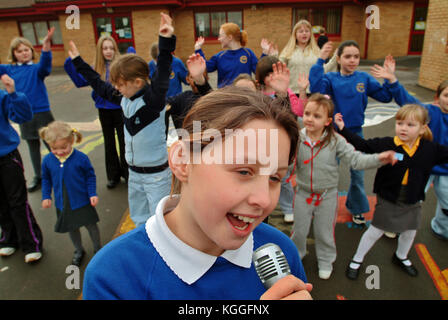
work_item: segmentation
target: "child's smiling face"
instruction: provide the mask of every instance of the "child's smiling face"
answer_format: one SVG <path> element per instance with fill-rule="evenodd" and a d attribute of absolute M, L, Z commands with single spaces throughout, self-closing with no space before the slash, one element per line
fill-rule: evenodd
<path fill-rule="evenodd" d="M 26 64 L 32 60 L 32 52 L 31 48 L 22 43 L 14 50 L 14 55 L 18 63 Z"/>
<path fill-rule="evenodd" d="M 252 120 L 242 127 L 241 130 L 254 129 L 265 129 L 267 133 L 265 141 L 257 135 L 257 149 L 256 154 L 248 154 L 248 148 L 246 142 L 244 153 L 250 159 L 263 153 L 272 158 L 271 143 L 276 144 L 275 149 L 278 160 L 270 174 L 260 174 L 261 169 L 272 168 L 272 164 L 260 164 L 260 158 L 254 165 L 250 160 L 238 165 L 235 160 L 232 164 L 189 164 L 187 181 L 182 183 L 181 201 L 182 205 L 182 212 L 177 216 L 182 220 L 179 224 L 181 234 L 177 234 L 184 242 L 201 251 L 209 254 L 219 256 L 223 251 L 237 249 L 245 242 L 250 234 L 274 209 L 277 204 L 280 192 L 281 180 L 287 173 L 290 148 L 290 140 L 285 130 L 271 121 L 259 120 Z M 273 128 L 277 131 L 278 139 L 272 139 L 270 132 Z M 234 161 L 238 150 L 234 150 Z"/>

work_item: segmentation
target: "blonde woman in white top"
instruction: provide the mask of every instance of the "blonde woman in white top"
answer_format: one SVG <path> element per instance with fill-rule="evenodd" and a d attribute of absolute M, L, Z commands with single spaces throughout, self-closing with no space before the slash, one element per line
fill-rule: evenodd
<path fill-rule="evenodd" d="M 312 25 L 306 20 L 300 20 L 294 27 L 288 42 L 282 51 L 279 57 L 280 60 L 285 63 L 290 71 L 290 89 L 295 93 L 299 93 L 299 88 L 297 82 L 300 74 L 304 74 L 308 75 L 311 68 L 317 61 L 320 54 L 320 50 L 312 33 Z M 324 67 L 325 72 L 337 70 L 337 66 L 336 55 L 334 55 Z"/>

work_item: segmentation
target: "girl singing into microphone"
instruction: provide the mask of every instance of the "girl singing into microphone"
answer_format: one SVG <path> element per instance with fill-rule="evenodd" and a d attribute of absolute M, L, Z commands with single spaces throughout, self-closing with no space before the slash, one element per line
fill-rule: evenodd
<path fill-rule="evenodd" d="M 171 146 L 169 153 L 169 165 L 173 174 L 172 194 L 162 199 L 157 206 L 156 214 L 143 225 L 112 241 L 99 252 L 87 267 L 84 280 L 83 295 L 86 299 L 310 299 L 311 284 L 307 284 L 305 273 L 296 248 L 290 239 L 280 231 L 262 222 L 274 209 L 279 198 L 281 182 L 294 158 L 298 139 L 298 125 L 287 104 L 246 88 L 229 86 L 212 92 L 200 98 L 184 119 L 181 139 Z M 282 249 L 288 261 L 292 274 L 280 280 L 266 291 L 255 270 L 252 260 L 252 252 L 266 243 L 275 243 Z M 247 139 L 256 138 L 248 143 L 237 143 L 240 138 Z M 261 155 L 269 156 L 269 161 L 262 159 Z"/>

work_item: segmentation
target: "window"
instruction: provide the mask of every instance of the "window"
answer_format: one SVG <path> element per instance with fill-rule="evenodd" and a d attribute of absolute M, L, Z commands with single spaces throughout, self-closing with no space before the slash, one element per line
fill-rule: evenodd
<path fill-rule="evenodd" d="M 427 5 L 423 5 L 415 4 L 414 7 L 413 22 L 411 28 L 409 45 L 408 54 L 421 54 L 423 48 L 424 38 L 426 26 L 426 20 L 428 8 Z"/>
<path fill-rule="evenodd" d="M 304 19 L 310 22 L 312 26 L 314 34 L 318 34 L 321 27 L 325 28 L 327 35 L 335 35 L 339 36 L 341 32 L 341 26 L 342 8 L 339 7 L 335 8 L 320 8 L 311 8 L 307 9 L 303 8 L 294 8 L 294 24 L 303 19 Z"/>
<path fill-rule="evenodd" d="M 104 16 L 96 17 L 95 20 L 96 39 L 104 35 L 108 35 L 113 37 L 117 43 L 118 48 L 121 54 L 125 53 L 130 46 L 134 46 L 134 40 L 133 35 L 130 15 L 125 15 L 121 14 L 113 15 L 114 14 Z"/>
<path fill-rule="evenodd" d="M 27 39 L 35 46 L 41 46 L 46 35 L 47 35 L 48 31 L 51 27 L 55 27 L 55 31 L 52 38 L 52 45 L 63 45 L 61 30 L 59 24 L 59 20 L 50 20 L 48 21 L 41 21 L 23 22 L 19 22 L 19 27 L 21 35 Z"/>
<path fill-rule="evenodd" d="M 199 12 L 195 13 L 195 28 L 196 38 L 200 36 L 209 39 L 217 39 L 219 35 L 219 30 L 221 25 L 228 22 L 232 22 L 237 24 L 241 29 L 243 28 L 242 19 L 242 11 L 221 11 L 217 12 Z"/>

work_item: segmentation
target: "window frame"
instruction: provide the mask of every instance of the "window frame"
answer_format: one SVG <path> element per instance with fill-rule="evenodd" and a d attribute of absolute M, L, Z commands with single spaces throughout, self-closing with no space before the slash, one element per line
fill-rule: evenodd
<path fill-rule="evenodd" d="M 429 4 L 427 3 L 420 3 L 414 2 L 413 7 L 413 11 L 412 15 L 410 31 L 408 43 L 408 55 L 421 55 L 423 50 L 423 45 L 421 51 L 412 51 L 412 39 L 414 35 L 424 35 L 425 34 L 427 25 L 426 24 L 425 30 L 415 30 L 415 12 L 417 8 L 426 8 L 428 11 Z M 427 23 L 428 16 L 428 12 L 427 10 L 425 23 Z"/>
<path fill-rule="evenodd" d="M 228 12 L 241 12 L 241 29 L 244 30 L 244 10 L 241 8 L 226 8 L 220 9 L 212 8 L 214 9 L 204 10 L 193 10 L 194 34 L 196 40 L 199 36 L 196 31 L 197 27 L 196 20 L 196 14 L 199 13 L 208 13 L 209 15 L 209 21 L 210 31 L 211 33 L 212 24 L 211 15 L 212 13 L 225 12 L 226 19 L 225 23 L 229 22 L 228 19 Z M 204 37 L 205 42 L 206 41 L 214 41 L 219 42 L 218 39 L 219 36 L 213 37 L 215 36 L 213 36 Z"/>
<path fill-rule="evenodd" d="M 34 39 L 36 43 L 36 44 L 32 46 L 36 49 L 42 49 L 42 44 L 39 44 L 39 42 L 35 25 L 36 22 L 45 22 L 47 26 L 47 32 L 50 28 L 50 22 L 53 21 L 57 21 L 58 25 L 60 22 L 58 17 L 28 17 L 25 19 L 21 19 L 17 20 L 17 26 L 19 31 L 20 37 L 24 37 L 24 36 L 21 25 L 23 23 L 31 23 L 33 27 Z M 64 42 L 62 38 L 62 43 L 58 44 L 55 44 L 53 38 L 51 41 L 51 48 L 59 49 L 63 49 L 64 47 Z M 61 35 L 62 37 L 62 29 L 61 31 L 60 29 Z M 59 24 L 59 28 L 61 29 L 60 26 Z"/>
<path fill-rule="evenodd" d="M 130 43 L 135 49 L 135 36 L 133 27 L 132 12 L 118 12 L 114 13 L 110 13 L 92 14 L 92 24 L 94 29 L 95 39 L 95 45 L 96 45 L 100 36 L 98 33 L 97 22 L 96 20 L 99 18 L 110 18 L 111 20 L 112 29 L 111 34 L 112 38 L 116 41 L 118 47 L 120 43 L 126 43 L 124 42 Z M 132 37 L 130 40 L 124 39 L 119 39 L 116 34 L 116 30 L 115 19 L 118 17 L 125 17 L 129 19 L 129 25 L 131 29 Z"/>
<path fill-rule="evenodd" d="M 316 9 L 323 10 L 324 12 L 324 23 L 323 27 L 325 28 L 327 37 L 336 38 L 341 38 L 343 19 L 343 6 L 341 5 L 325 6 L 319 5 L 305 6 L 301 5 L 303 6 L 294 6 L 293 8 L 292 23 L 292 28 L 297 23 L 296 18 L 296 10 L 301 10 L 305 9 L 308 10 L 307 21 L 308 21 L 313 25 L 311 22 L 311 11 L 312 9 Z M 327 13 L 328 9 L 339 9 L 340 11 L 340 16 L 339 29 L 338 33 L 328 33 L 327 22 Z M 319 35 L 319 33 L 313 33 L 313 35 L 317 38 Z"/>

